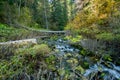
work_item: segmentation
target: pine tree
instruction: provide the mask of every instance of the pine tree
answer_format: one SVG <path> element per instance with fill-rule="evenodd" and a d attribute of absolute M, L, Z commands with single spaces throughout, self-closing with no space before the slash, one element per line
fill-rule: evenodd
<path fill-rule="evenodd" d="M 68 16 L 67 7 L 67 0 L 64 1 L 60 0 L 53 0 L 51 5 L 52 5 L 51 19 L 52 24 L 53 22 L 54 28 L 54 29 L 59 30 L 59 29 L 62 30 L 64 29 L 64 27 L 66 24 L 68 20 Z"/>

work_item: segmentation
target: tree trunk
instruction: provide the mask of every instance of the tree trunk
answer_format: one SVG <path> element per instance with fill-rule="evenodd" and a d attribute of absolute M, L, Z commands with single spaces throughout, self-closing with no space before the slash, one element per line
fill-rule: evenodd
<path fill-rule="evenodd" d="M 46 10 L 46 5 L 45 0 L 44 1 L 44 7 L 45 19 L 45 24 L 47 30 L 48 28 L 48 22 Z"/>

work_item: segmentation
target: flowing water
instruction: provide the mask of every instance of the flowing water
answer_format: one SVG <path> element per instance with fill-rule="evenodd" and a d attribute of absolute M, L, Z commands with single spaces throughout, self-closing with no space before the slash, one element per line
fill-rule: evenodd
<path fill-rule="evenodd" d="M 103 76 L 103 80 L 119 80 L 120 78 L 120 66 L 117 66 L 110 62 L 108 63 L 110 63 L 109 66 L 110 67 L 106 67 L 105 65 L 97 63 L 98 64 L 95 64 L 88 69 L 87 69 L 83 75 L 84 76 L 88 78 L 89 80 L 93 80 L 93 77 L 97 74 L 98 75 L 98 79 L 99 78 L 102 76 L 98 74 L 99 73 L 103 74 L 102 78 Z"/>
<path fill-rule="evenodd" d="M 94 61 L 90 59 L 90 56 L 82 55 L 79 53 L 83 50 L 81 50 L 71 45 L 69 40 L 66 40 L 61 38 L 59 39 L 54 40 L 50 39 L 45 40 L 41 43 L 43 43 L 43 42 L 48 44 L 54 53 L 53 55 L 58 58 L 55 62 L 56 72 L 54 72 L 48 71 L 48 76 L 50 75 L 52 76 L 51 80 L 120 80 L 120 66 L 116 65 L 113 63 L 108 61 L 104 61 L 102 58 L 96 62 L 92 62 Z M 35 79 L 24 79 L 27 80 L 37 80 Z M 44 71 L 40 73 L 38 72 L 40 74 L 47 71 Z M 69 78 L 65 79 L 66 75 Z M 49 76 L 48 79 L 46 80 L 49 80 Z M 46 72 L 45 74 L 47 74 Z M 59 72 L 59 76 L 58 74 Z"/>
<path fill-rule="evenodd" d="M 90 65 L 88 69 L 84 69 L 84 71 L 85 72 L 81 73 L 82 77 L 84 77 L 84 79 L 89 80 L 120 80 L 120 66 L 116 66 L 116 65 L 110 62 L 105 62 L 102 60 L 103 61 L 98 61 L 98 62 L 91 65 Z M 81 59 L 85 60 L 85 58 L 89 58 L 87 59 L 90 60 L 89 57 L 81 57 L 81 55 L 79 53 L 81 50 L 78 49 L 73 47 L 73 46 L 70 45 L 68 40 L 60 39 L 59 39 L 55 41 L 48 41 L 48 44 L 54 46 L 54 50 L 57 51 L 58 55 L 57 53 L 57 56 L 60 57 L 62 56 L 62 60 L 63 59 L 61 64 L 65 66 L 62 67 L 65 67 L 70 64 L 67 63 L 67 59 L 68 61 L 70 57 L 75 58 L 77 59 L 79 64 L 75 63 L 77 64 L 73 63 L 74 67 L 78 67 L 76 66 L 80 65 L 79 59 Z M 67 57 L 64 56 L 68 54 L 73 56 Z M 102 63 L 107 63 L 107 67 L 105 64 Z M 77 79 L 79 80 L 79 78 Z M 75 78 L 74 80 L 76 80 Z M 68 70 L 68 67 L 67 68 Z"/>

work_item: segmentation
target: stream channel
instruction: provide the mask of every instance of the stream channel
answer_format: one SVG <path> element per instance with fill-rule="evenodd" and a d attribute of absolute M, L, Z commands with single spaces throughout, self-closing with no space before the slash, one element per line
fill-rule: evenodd
<path fill-rule="evenodd" d="M 65 73 L 64 70 L 69 71 L 73 74 L 71 75 L 75 77 L 74 78 L 73 80 L 79 80 L 79 78 L 81 78 L 80 80 L 82 79 L 83 80 L 83 79 L 88 80 L 120 80 L 120 66 L 117 66 L 111 62 L 107 61 L 108 62 L 103 61 L 102 59 L 97 61 L 96 63 L 92 62 L 89 56 L 85 56 L 85 57 L 80 54 L 81 50 L 80 50 L 69 44 L 69 42 L 71 41 L 62 39 L 59 39 L 55 40 L 47 40 L 47 44 L 51 47 L 56 54 L 54 55 L 57 56 L 60 60 L 61 61 L 56 61 L 57 63 L 56 67 L 59 69 L 62 69 L 63 71 L 62 75 L 66 74 Z M 88 67 L 84 69 L 85 68 L 80 67 L 83 66 L 83 62 L 84 64 L 88 64 Z M 104 62 L 108 64 L 107 66 L 104 64 L 103 64 Z"/>

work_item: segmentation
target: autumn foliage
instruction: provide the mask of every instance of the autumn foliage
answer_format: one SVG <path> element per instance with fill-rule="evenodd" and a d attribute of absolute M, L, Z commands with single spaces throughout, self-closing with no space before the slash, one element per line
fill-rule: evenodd
<path fill-rule="evenodd" d="M 76 33 L 82 34 L 84 37 L 91 38 L 98 38 L 100 39 L 104 37 L 101 35 L 105 34 L 107 37 L 106 33 L 110 35 L 109 37 L 113 36 L 114 35 L 119 35 L 120 25 L 120 9 L 119 4 L 120 6 L 120 1 L 114 0 L 103 0 L 105 1 L 99 0 L 91 0 L 87 3 L 86 3 L 82 10 L 79 11 L 79 12 L 76 16 L 73 21 L 69 22 L 69 23 L 66 28 L 67 29 L 75 32 Z"/>

